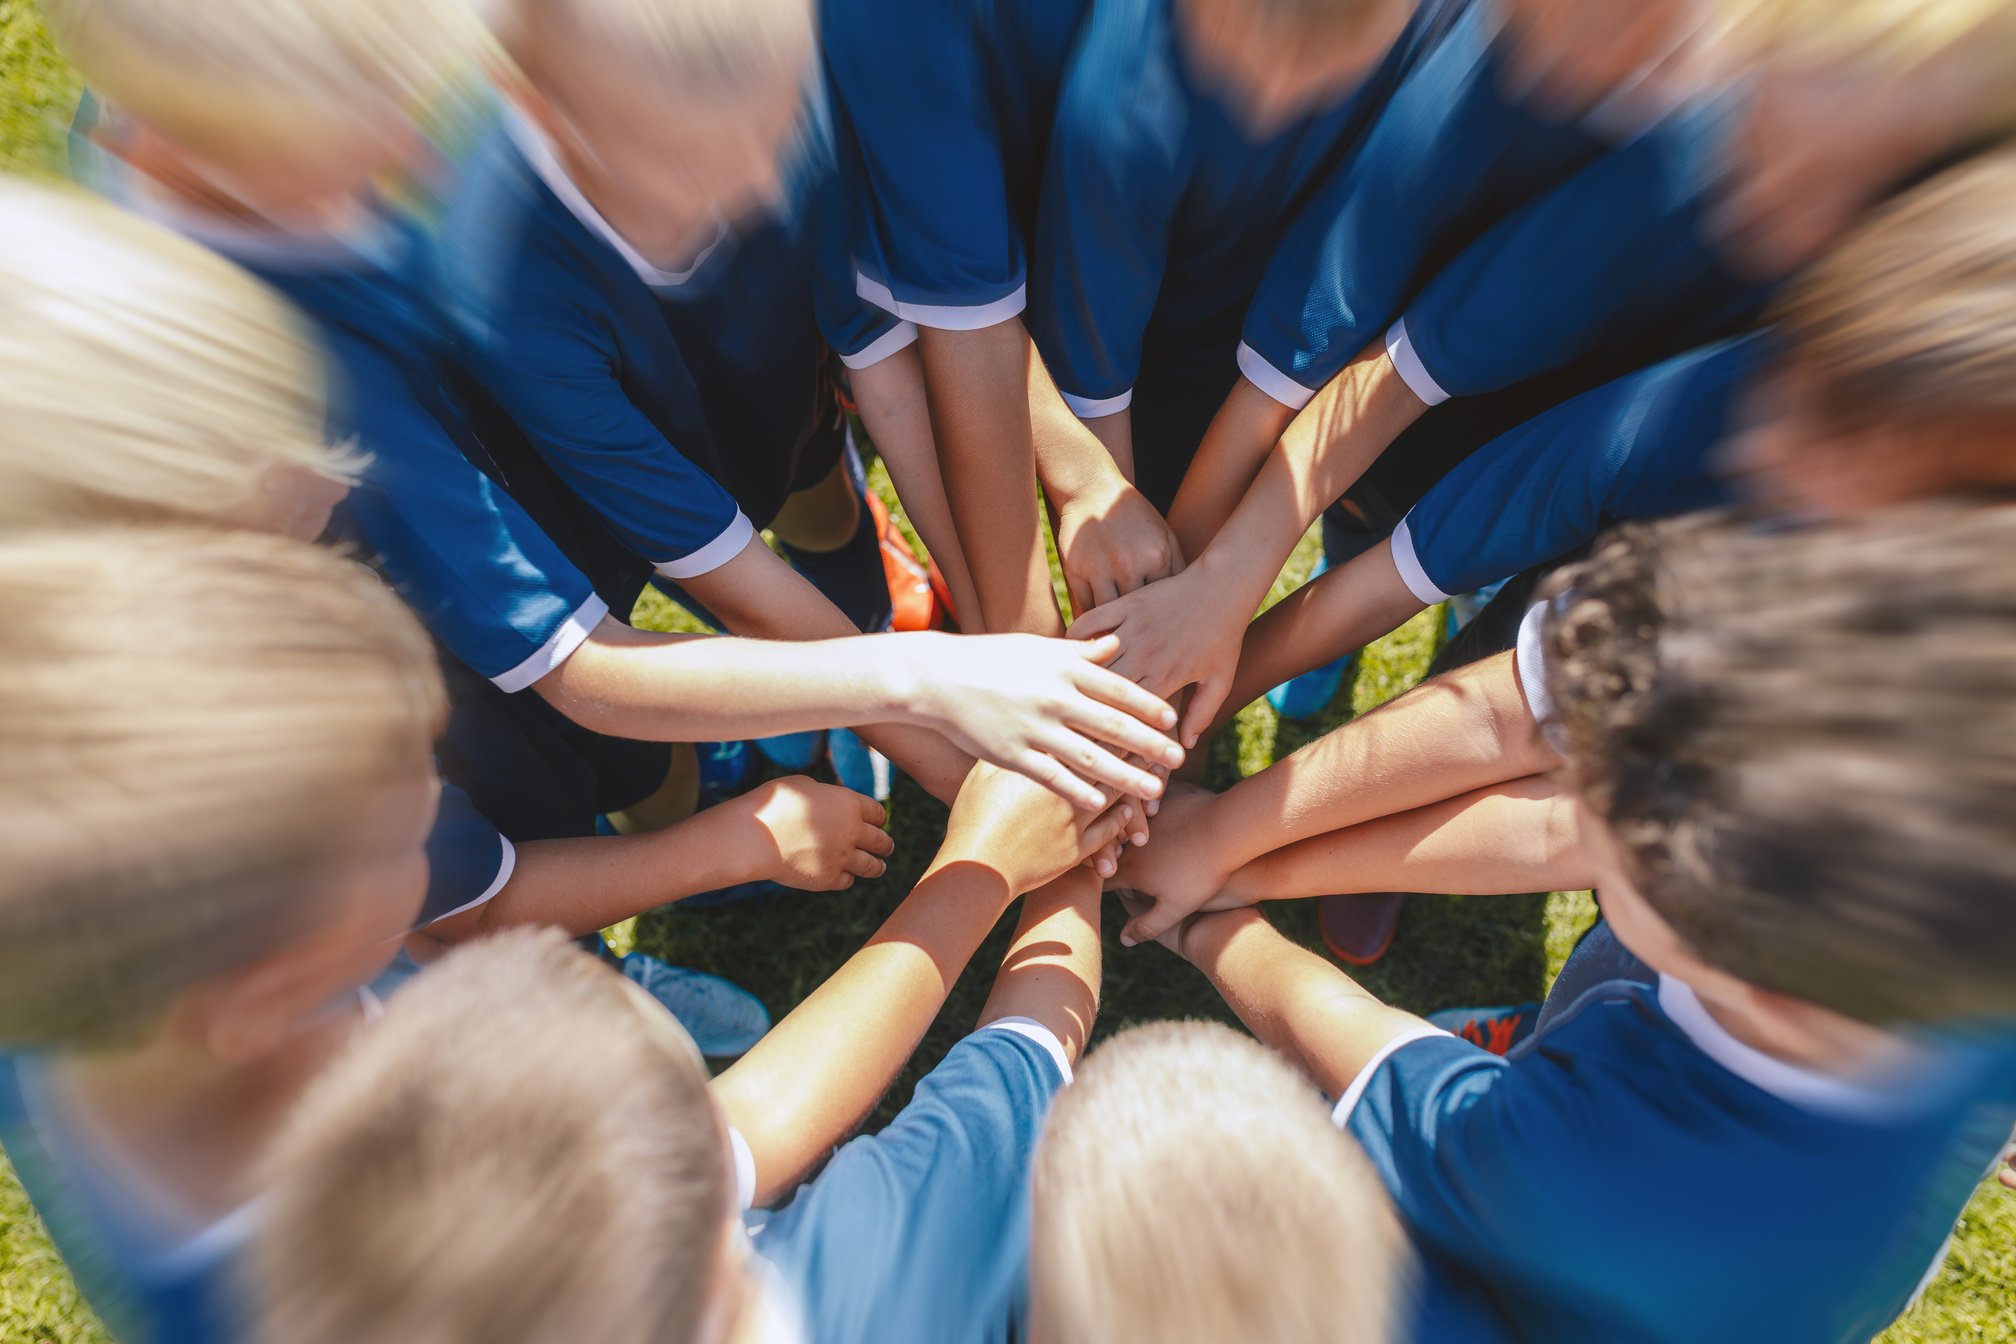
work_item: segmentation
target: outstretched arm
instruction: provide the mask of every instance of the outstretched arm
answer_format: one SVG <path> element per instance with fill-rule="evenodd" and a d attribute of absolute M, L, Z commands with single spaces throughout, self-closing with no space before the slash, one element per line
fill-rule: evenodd
<path fill-rule="evenodd" d="M 845 1138 L 893 1082 L 986 934 L 1017 895 L 1049 883 L 1116 838 L 1124 818 L 1119 808 L 1088 822 L 1054 797 L 1012 776 L 982 766 L 958 796 L 944 845 L 924 876 L 865 946 L 715 1081 L 716 1096 L 755 1156 L 759 1204 L 789 1189 L 821 1155 Z"/>
<path fill-rule="evenodd" d="M 979 1019 L 980 1027 L 1008 1017 L 1025 1017 L 1042 1024 L 1059 1040 L 1073 1063 L 1081 1056 L 1096 1018 L 1101 986 L 1100 882 L 1081 868 L 1027 897 L 1016 932 Z"/>

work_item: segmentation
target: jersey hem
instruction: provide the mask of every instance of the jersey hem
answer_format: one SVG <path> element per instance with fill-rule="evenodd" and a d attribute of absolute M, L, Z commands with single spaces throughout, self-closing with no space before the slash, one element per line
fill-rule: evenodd
<path fill-rule="evenodd" d="M 991 302 L 975 305 L 936 305 L 907 303 L 897 299 L 888 285 L 856 270 L 856 288 L 858 296 L 899 318 L 931 329 L 961 331 L 984 329 L 1020 315 L 1026 307 L 1026 284 L 1018 284 L 1012 292 Z"/>
<path fill-rule="evenodd" d="M 599 596 L 592 594 L 562 624 L 535 653 L 510 670 L 491 678 L 492 683 L 507 693 L 515 693 L 531 686 L 567 660 L 589 636 L 597 624 L 610 613 L 607 605 Z"/>
<path fill-rule="evenodd" d="M 1242 375 L 1265 394 L 1292 410 L 1300 410 L 1314 398 L 1315 391 L 1301 385 L 1271 364 L 1250 344 L 1242 342 L 1237 350 L 1237 364 Z"/>

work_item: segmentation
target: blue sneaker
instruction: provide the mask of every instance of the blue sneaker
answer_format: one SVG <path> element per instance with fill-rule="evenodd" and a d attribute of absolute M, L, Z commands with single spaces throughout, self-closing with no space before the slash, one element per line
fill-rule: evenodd
<path fill-rule="evenodd" d="M 1427 1021 L 1495 1055 L 1503 1056 L 1531 1035 L 1541 1009 L 1539 1002 L 1491 1008 L 1451 1008 L 1428 1014 Z"/>
<path fill-rule="evenodd" d="M 824 731 L 792 733 L 756 740 L 754 744 L 764 757 L 780 768 L 791 773 L 801 773 L 809 769 L 819 753 L 825 738 Z"/>
<path fill-rule="evenodd" d="M 704 1056 L 731 1057 L 746 1053 L 768 1030 L 772 1019 L 760 1001 L 747 991 L 719 977 L 688 968 L 677 968 L 646 954 L 633 952 L 621 959 L 622 973 L 671 1012 L 693 1039 Z"/>
<path fill-rule="evenodd" d="M 836 780 L 843 786 L 881 802 L 888 802 L 893 785 L 894 769 L 886 757 L 866 744 L 856 733 L 846 729 L 834 729 L 827 733 L 827 750 Z"/>
<path fill-rule="evenodd" d="M 1499 580 L 1471 593 L 1455 595 L 1449 599 L 1445 607 L 1446 637 L 1451 639 L 1479 615 L 1510 579 Z"/>
<path fill-rule="evenodd" d="M 699 791 L 703 806 L 739 793 L 756 770 L 756 754 L 744 740 L 695 743 L 699 780 Z"/>
<path fill-rule="evenodd" d="M 1356 651 L 1300 675 L 1269 690 L 1266 700 L 1282 717 L 1292 720 L 1308 719 L 1322 713 L 1337 696 L 1357 657 Z M 1328 558 L 1320 555 L 1309 581 L 1313 581 L 1328 570 Z"/>

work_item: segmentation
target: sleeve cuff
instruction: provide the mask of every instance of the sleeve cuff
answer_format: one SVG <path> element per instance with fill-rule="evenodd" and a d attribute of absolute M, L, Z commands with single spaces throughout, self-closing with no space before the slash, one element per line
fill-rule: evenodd
<path fill-rule="evenodd" d="M 744 1137 L 736 1129 L 729 1127 L 728 1133 L 733 1165 L 738 1209 L 745 1213 L 753 1209 L 756 1190 L 756 1171 L 753 1153 Z"/>
<path fill-rule="evenodd" d="M 701 577 L 723 566 L 742 552 L 757 535 L 749 519 L 738 509 L 729 525 L 714 539 L 700 548 L 682 557 L 657 564 L 653 568 L 659 575 L 676 581 Z"/>
<path fill-rule="evenodd" d="M 1240 372 L 1261 391 L 1290 409 L 1299 411 L 1313 399 L 1315 391 L 1301 385 L 1276 368 L 1247 343 L 1241 342 L 1237 352 L 1237 361 Z"/>
<path fill-rule="evenodd" d="M 1518 681 L 1528 709 L 1550 747 L 1565 755 L 1565 736 L 1556 720 L 1555 708 L 1546 683 L 1546 664 L 1543 633 L 1550 602 L 1535 602 L 1527 611 L 1518 630 L 1515 645 L 1515 667 Z"/>
<path fill-rule="evenodd" d="M 515 870 L 516 855 L 514 844 L 500 833 L 498 839 L 501 846 L 501 855 L 499 865 L 490 884 L 480 895 L 428 921 L 430 925 L 480 907 L 490 902 L 507 885 Z"/>
<path fill-rule="evenodd" d="M 1073 1069 L 1063 1043 L 1051 1030 L 1035 1020 L 1024 1016 L 1011 1016 L 994 1020 L 983 1025 L 980 1030 L 999 1030 L 1022 1036 L 1042 1048 L 1051 1058 L 1056 1065 L 1064 1083 L 1068 1085 L 1074 1078 Z"/>
<path fill-rule="evenodd" d="M 1406 321 L 1402 316 L 1389 330 L 1386 337 L 1386 348 L 1389 358 L 1403 381 L 1426 406 L 1433 407 L 1449 400 L 1451 396 L 1431 375 L 1422 361 L 1408 333 Z"/>
<path fill-rule="evenodd" d="M 491 678 L 494 685 L 507 693 L 515 693 L 530 687 L 569 658 L 609 613 L 606 603 L 598 596 L 592 595 L 558 628 L 536 652 L 509 671 Z"/>
<path fill-rule="evenodd" d="M 1020 315 L 1026 307 L 1026 284 L 1018 284 L 1012 292 L 988 303 L 973 305 L 935 305 L 906 303 L 897 299 L 888 285 L 856 270 L 856 290 L 860 297 L 904 321 L 938 330 L 966 331 L 984 329 Z"/>
<path fill-rule="evenodd" d="M 1387 1060 L 1401 1049 L 1418 1041 L 1451 1036 L 1450 1033 L 1424 1022 L 1418 1026 L 1403 1032 L 1385 1044 L 1357 1075 L 1337 1103 L 1332 1113 L 1333 1124 L 1341 1129 L 1346 1127 L 1351 1115 L 1377 1071 Z"/>
<path fill-rule="evenodd" d="M 1119 395 L 1101 399 L 1092 399 L 1077 396 L 1059 389 L 1060 395 L 1073 414 L 1082 420 L 1106 417 L 1128 409 L 1131 405 L 1134 390 L 1130 388 Z"/>
<path fill-rule="evenodd" d="M 915 343 L 920 335 L 917 324 L 907 321 L 900 321 L 896 325 L 856 353 L 838 355 L 841 364 L 851 370 L 862 370 L 873 366 Z"/>
<path fill-rule="evenodd" d="M 1453 595 L 1442 590 L 1427 574 L 1420 560 L 1410 528 L 1411 513 L 1400 521 L 1390 539 L 1391 554 L 1402 581 L 1413 595 L 1425 605 L 1431 606 L 1449 600 Z"/>

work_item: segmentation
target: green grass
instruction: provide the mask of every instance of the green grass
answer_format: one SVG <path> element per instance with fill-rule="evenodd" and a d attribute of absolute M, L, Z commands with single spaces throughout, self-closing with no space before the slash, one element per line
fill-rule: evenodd
<path fill-rule="evenodd" d="M 891 804 L 897 855 L 886 878 L 837 895 L 791 895 L 711 913 L 656 912 L 631 922 L 619 936 L 673 961 L 723 973 L 755 991 L 780 1016 L 833 971 L 896 903 L 933 852 L 945 821 L 942 807 L 904 780 Z M 1373 991 L 1414 1010 L 1539 998 L 1595 911 L 1586 892 L 1506 898 L 1415 897 L 1408 902 L 1392 953 L 1363 976 Z M 2016 1341 L 2016 1198 L 1985 1185 L 1962 1223 L 1952 1259 L 1920 1308 L 1883 1337 L 1887 1344 L 1927 1344 L 1931 1341 Z M 4 1162 L 0 1162 L 0 1341 L 95 1344 L 106 1334 L 84 1305 Z M 0 164 L 13 171 L 48 172 L 60 165 L 63 128 L 78 88 L 73 77 L 51 50 L 32 7 L 23 0 L 0 0 Z M 1282 724 L 1264 702 L 1246 710 L 1212 755 L 1209 782 L 1220 788 L 1399 692 L 1419 678 L 1437 648 L 1440 612 L 1421 617 L 1367 651 L 1348 695 L 1314 725 Z M 1201 977 L 1155 948 L 1123 949 L 1117 944 L 1118 917 L 1108 911 L 1102 1036 L 1132 1022 L 1172 1017 L 1230 1019 Z M 972 1025 L 1006 940 L 1005 922 L 963 977 L 913 1065 L 881 1108 L 885 1117 L 899 1107 L 915 1080 Z M 1311 908 L 1277 910 L 1284 931 L 1318 947 Z M 1314 556 L 1313 541 L 1304 541 L 1276 594 L 1305 576 Z M 680 625 L 683 614 L 666 602 L 639 608 L 645 622 Z"/>

